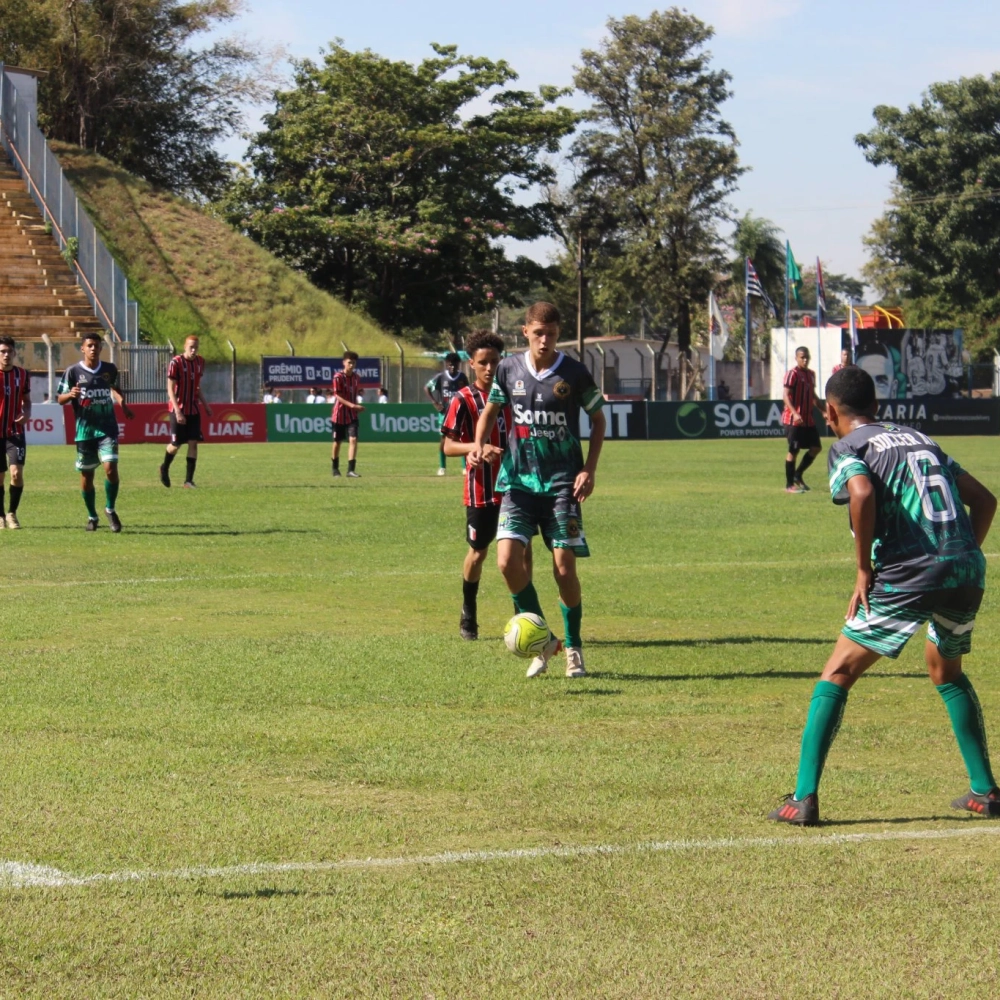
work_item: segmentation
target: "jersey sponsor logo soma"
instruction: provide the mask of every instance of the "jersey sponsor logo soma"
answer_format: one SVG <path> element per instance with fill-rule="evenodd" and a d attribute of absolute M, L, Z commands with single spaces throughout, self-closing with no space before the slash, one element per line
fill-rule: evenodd
<path fill-rule="evenodd" d="M 568 426 L 567 416 L 564 412 L 544 410 L 532 410 L 514 402 L 513 407 L 515 425 L 558 426 L 564 427 Z"/>

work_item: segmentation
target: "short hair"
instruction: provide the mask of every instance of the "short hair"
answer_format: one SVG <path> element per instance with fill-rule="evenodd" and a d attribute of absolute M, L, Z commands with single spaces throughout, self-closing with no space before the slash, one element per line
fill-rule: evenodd
<path fill-rule="evenodd" d="M 192 340 L 200 340 L 200 336 L 197 334 L 190 334 L 186 336 L 184 343 L 186 343 Z"/>
<path fill-rule="evenodd" d="M 12 350 L 16 350 L 16 345 L 12 336 L 5 335 L 0 337 L 0 346 L 7 346 Z"/>
<path fill-rule="evenodd" d="M 478 329 L 470 333 L 466 339 L 465 350 L 471 360 L 480 349 L 494 349 L 502 356 L 504 349 L 503 338 L 489 329 Z"/>
<path fill-rule="evenodd" d="M 847 366 L 832 375 L 826 384 L 826 397 L 835 401 L 841 410 L 854 415 L 869 415 L 877 403 L 875 384 L 871 376 L 862 368 L 855 366 Z"/>
<path fill-rule="evenodd" d="M 461 358 L 459 354 L 455 352 L 450 352 L 445 356 L 444 361 L 446 364 L 453 365 L 461 365 Z"/>
<path fill-rule="evenodd" d="M 99 334 L 95 332 L 88 332 L 82 337 L 81 344 L 91 341 L 95 341 L 99 343 L 103 343 L 103 337 Z"/>
<path fill-rule="evenodd" d="M 360 359 L 358 353 L 350 350 L 348 350 L 343 353 L 342 360 L 346 360 L 350 359 L 356 362 Z"/>
<path fill-rule="evenodd" d="M 558 308 L 550 302 L 541 301 L 533 304 L 527 309 L 525 317 L 525 325 L 528 326 L 535 323 L 543 325 L 558 324 L 562 321 L 560 315 Z"/>
<path fill-rule="evenodd" d="M 808 347 L 804 346 L 797 347 L 795 352 L 795 356 L 797 356 L 801 353 L 810 354 Z"/>

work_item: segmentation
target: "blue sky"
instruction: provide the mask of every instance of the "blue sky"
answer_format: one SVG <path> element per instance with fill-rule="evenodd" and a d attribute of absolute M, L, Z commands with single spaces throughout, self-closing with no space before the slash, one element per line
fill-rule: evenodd
<path fill-rule="evenodd" d="M 915 102 L 930 82 L 1000 70 L 1000 4 L 986 0 L 866 0 L 691 0 L 685 8 L 715 27 L 717 33 L 710 45 L 715 65 L 732 73 L 734 97 L 723 107 L 741 142 L 740 157 L 749 168 L 732 203 L 737 211 L 767 216 L 783 229 L 801 263 L 811 263 L 817 253 L 833 271 L 857 274 L 865 259 L 862 238 L 883 205 L 892 173 L 867 165 L 852 139 L 870 127 L 872 107 L 881 103 L 904 105 Z M 293 57 L 316 57 L 322 44 L 339 36 L 349 48 L 369 48 L 390 58 L 418 61 L 428 54 L 429 42 L 456 43 L 463 53 L 506 59 L 520 73 L 522 85 L 533 88 L 542 83 L 569 85 L 581 49 L 598 45 L 607 17 L 640 14 L 667 6 L 599 0 L 513 0 L 485 3 L 440 0 L 434 3 L 371 0 L 350 4 L 318 0 L 247 0 L 248 11 L 228 29 L 285 49 Z M 241 143 L 226 148 L 238 157 Z"/>

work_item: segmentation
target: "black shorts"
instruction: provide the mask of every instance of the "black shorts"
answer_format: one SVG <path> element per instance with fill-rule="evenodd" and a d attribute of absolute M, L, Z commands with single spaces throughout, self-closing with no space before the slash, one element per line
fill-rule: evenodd
<path fill-rule="evenodd" d="M 201 428 L 200 414 L 186 416 L 185 423 L 181 424 L 177 421 L 176 414 L 172 412 L 170 417 L 171 433 L 171 441 L 174 446 L 179 446 L 189 442 L 200 442 L 204 440 Z"/>
<path fill-rule="evenodd" d="M 788 452 L 794 455 L 801 449 L 821 448 L 821 443 L 818 428 L 814 426 L 810 427 L 801 425 L 790 425 L 787 432 Z"/>
<path fill-rule="evenodd" d="M 477 551 L 486 550 L 496 537 L 500 513 L 500 504 L 492 504 L 484 507 L 466 506 L 466 539 L 470 547 Z"/>
<path fill-rule="evenodd" d="M 346 424 L 333 423 L 333 441 L 337 442 L 341 442 L 348 438 L 353 439 L 357 439 L 359 422 L 356 420 Z"/>
<path fill-rule="evenodd" d="M 24 466 L 26 458 L 26 444 L 24 435 L 15 435 L 5 438 L 0 438 L 0 473 L 6 472 L 9 466 Z"/>

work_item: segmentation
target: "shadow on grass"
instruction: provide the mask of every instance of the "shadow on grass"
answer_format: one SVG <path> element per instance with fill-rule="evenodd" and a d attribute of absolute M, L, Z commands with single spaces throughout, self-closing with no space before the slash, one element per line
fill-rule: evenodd
<path fill-rule="evenodd" d="M 837 636 L 822 638 L 748 636 L 733 636 L 698 639 L 661 639 L 587 640 L 587 646 L 605 646 L 629 648 L 680 647 L 691 647 L 717 645 L 787 644 L 796 645 L 826 645 L 832 648 Z"/>
<path fill-rule="evenodd" d="M 829 820 L 820 820 L 819 827 L 835 827 L 859 825 L 888 824 L 896 825 L 923 822 L 931 822 L 954 821 L 962 817 L 953 815 L 915 816 L 886 818 L 882 817 L 863 819 Z"/>
<path fill-rule="evenodd" d="M 266 899 L 281 896 L 298 896 L 304 894 L 298 890 L 281 890 L 273 888 L 261 888 L 256 890 L 246 891 L 225 891 L 219 894 L 223 899 L 232 900 L 255 899 Z"/>
<path fill-rule="evenodd" d="M 647 674 L 592 671 L 588 672 L 587 677 L 609 681 L 628 681 L 653 682 L 714 680 L 721 681 L 760 679 L 809 679 L 818 680 L 820 676 L 819 668 L 809 671 L 788 671 L 772 670 L 768 671 L 691 674 Z M 872 677 L 883 678 L 926 678 L 926 673 L 903 673 L 877 674 Z"/>
<path fill-rule="evenodd" d="M 136 535 L 175 536 L 189 537 L 194 536 L 261 536 L 295 534 L 306 535 L 318 535 L 323 533 L 317 529 L 276 528 L 245 530 L 193 529 L 173 530 L 161 527 L 140 527 L 131 528 L 127 524 L 124 528 L 124 533 Z"/>
<path fill-rule="evenodd" d="M 569 690 L 564 693 L 570 696 L 613 696 L 622 694 L 621 689 L 607 689 L 595 688 L 593 689 L 583 689 Z"/>

